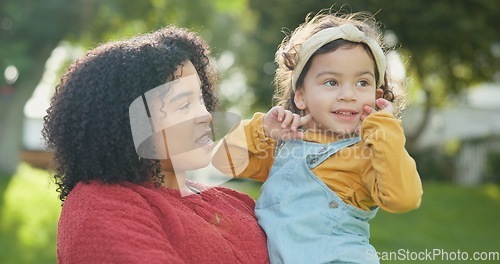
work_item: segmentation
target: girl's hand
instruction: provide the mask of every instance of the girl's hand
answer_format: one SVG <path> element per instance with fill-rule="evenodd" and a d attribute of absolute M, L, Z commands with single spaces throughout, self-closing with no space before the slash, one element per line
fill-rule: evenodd
<path fill-rule="evenodd" d="M 394 110 L 392 103 L 382 98 L 380 98 L 375 100 L 375 102 L 378 107 L 380 110 L 380 112 L 384 112 L 388 113 L 393 114 Z M 363 108 L 363 112 L 360 118 L 361 120 L 362 121 L 371 114 L 377 112 L 373 107 L 366 105 Z"/>
<path fill-rule="evenodd" d="M 386 112 L 392 114 L 393 114 L 394 110 L 392 103 L 382 98 L 380 98 L 375 101 L 376 104 L 380 110 L 380 112 Z M 370 114 L 378 112 L 373 107 L 366 105 L 363 108 L 363 112 L 361 116 L 360 117 L 361 122 L 365 119 L 370 115 Z M 361 130 L 361 123 L 355 130 L 355 134 L 359 134 Z"/>
<path fill-rule="evenodd" d="M 265 135 L 276 140 L 302 139 L 303 133 L 297 128 L 308 123 L 312 118 L 310 114 L 303 117 L 297 114 L 295 114 L 281 106 L 276 106 L 272 108 L 265 114 L 263 123 Z"/>

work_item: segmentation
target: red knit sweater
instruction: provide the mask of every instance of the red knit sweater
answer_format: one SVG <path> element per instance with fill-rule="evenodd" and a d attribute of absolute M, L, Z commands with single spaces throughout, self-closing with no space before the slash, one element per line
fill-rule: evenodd
<path fill-rule="evenodd" d="M 92 182 L 88 184 L 80 183 L 71 191 L 63 205 L 58 228 L 57 253 L 59 263 L 232 263 L 267 263 L 268 259 L 265 234 L 259 226 L 253 212 L 255 201 L 249 196 L 226 188 L 218 187 L 205 190 L 199 194 L 182 197 L 177 190 L 156 188 L 151 185 L 118 184 L 112 185 Z M 203 191 L 204 186 L 194 185 Z"/>

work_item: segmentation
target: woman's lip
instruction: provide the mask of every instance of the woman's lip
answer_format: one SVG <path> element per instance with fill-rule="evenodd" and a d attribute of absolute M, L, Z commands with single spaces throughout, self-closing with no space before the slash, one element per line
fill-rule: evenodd
<path fill-rule="evenodd" d="M 213 144 L 213 141 L 211 137 L 211 129 L 207 129 L 200 137 L 198 137 L 195 141 L 196 144 L 205 145 Z"/>
<path fill-rule="evenodd" d="M 205 132 L 199 136 L 196 140 L 198 140 L 202 138 L 202 137 L 209 136 L 210 138 L 211 133 L 211 129 L 207 129 L 206 131 L 205 129 Z"/>

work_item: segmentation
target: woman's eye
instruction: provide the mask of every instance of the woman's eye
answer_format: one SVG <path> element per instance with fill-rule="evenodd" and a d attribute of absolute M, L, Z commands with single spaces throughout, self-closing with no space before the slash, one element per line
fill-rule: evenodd
<path fill-rule="evenodd" d="M 180 110 L 185 110 L 189 109 L 191 104 L 188 102 L 187 102 L 183 104 L 177 109 Z"/>
<path fill-rule="evenodd" d="M 331 86 L 336 86 L 337 84 L 337 82 L 333 80 L 329 80 L 325 82 L 326 85 Z"/>

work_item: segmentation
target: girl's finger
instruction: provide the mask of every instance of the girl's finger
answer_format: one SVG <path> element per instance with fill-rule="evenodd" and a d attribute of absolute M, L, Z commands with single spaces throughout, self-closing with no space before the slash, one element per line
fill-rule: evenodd
<path fill-rule="evenodd" d="M 278 106 L 274 108 L 277 120 L 280 122 L 284 119 L 285 113 L 285 108 Z"/>
<path fill-rule="evenodd" d="M 291 111 L 287 110 L 286 111 L 285 109 L 284 118 L 282 122 L 281 127 L 284 128 L 289 127 L 291 122 L 292 122 L 293 118 L 293 113 Z"/>
<path fill-rule="evenodd" d="M 380 98 L 376 100 L 376 103 L 379 109 L 383 110 L 384 109 L 391 103 L 385 99 L 381 98 Z"/>
<path fill-rule="evenodd" d="M 394 108 L 391 102 L 390 102 L 385 99 L 380 98 L 376 100 L 376 103 L 380 110 L 384 112 L 393 114 L 394 110 Z"/>
<path fill-rule="evenodd" d="M 300 115 L 297 114 L 293 114 L 293 118 L 290 129 L 291 131 L 295 132 L 296 130 L 300 125 L 300 119 L 301 119 Z"/>
<path fill-rule="evenodd" d="M 367 105 L 366 104 L 363 108 L 364 113 L 362 114 L 366 114 L 368 115 L 372 113 L 374 113 L 377 111 L 374 108 Z"/>
<path fill-rule="evenodd" d="M 299 125 L 298 126 L 306 125 L 308 123 L 313 119 L 311 114 L 308 114 L 302 117 L 300 117 Z"/>

